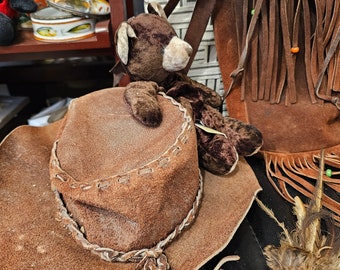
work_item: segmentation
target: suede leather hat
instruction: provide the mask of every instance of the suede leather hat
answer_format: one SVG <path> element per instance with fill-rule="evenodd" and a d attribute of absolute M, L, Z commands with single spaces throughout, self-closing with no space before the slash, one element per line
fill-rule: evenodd
<path fill-rule="evenodd" d="M 252 1 L 224 0 L 216 2 L 213 19 L 216 47 L 222 77 L 226 91 L 225 95 L 228 111 L 231 116 L 255 125 L 263 134 L 264 144 L 261 151 L 265 160 L 268 178 L 279 193 L 290 202 L 294 202 L 294 198 L 297 194 L 306 202 L 313 197 L 315 183 L 317 179 L 321 149 L 325 149 L 325 162 L 328 172 L 324 177 L 325 188 L 322 203 L 326 209 L 340 225 L 340 82 L 339 78 L 340 50 L 340 24 L 339 1 L 335 0 L 322 2 L 313 0 L 295 1 Z"/>
<path fill-rule="evenodd" d="M 164 95 L 158 97 L 165 118 L 158 128 L 147 128 L 132 118 L 123 99 L 124 87 L 100 90 L 73 100 L 65 117 L 59 121 L 44 127 L 21 126 L 9 134 L 0 144 L 0 269 L 7 269 L 156 269 L 197 269 L 226 247 L 251 205 L 260 188 L 254 174 L 244 159 L 240 160 L 235 172 L 227 176 L 216 176 L 204 171 L 199 172 L 195 130 L 191 119 L 184 108 L 174 100 Z"/>

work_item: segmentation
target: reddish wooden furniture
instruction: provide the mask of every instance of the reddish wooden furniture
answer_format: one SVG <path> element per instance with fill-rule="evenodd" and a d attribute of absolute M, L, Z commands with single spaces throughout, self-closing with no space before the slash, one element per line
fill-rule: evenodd
<path fill-rule="evenodd" d="M 96 33 L 93 37 L 73 42 L 53 43 L 48 43 L 35 40 L 31 31 L 20 31 L 20 34 L 14 44 L 10 46 L 0 46 L 0 62 L 7 61 L 12 61 L 33 60 L 51 58 L 82 56 L 112 55 L 114 54 L 113 41 L 113 36 L 112 34 L 120 23 L 128 17 L 133 16 L 133 0 L 110 0 L 111 12 L 110 19 L 98 22 L 96 26 Z"/>

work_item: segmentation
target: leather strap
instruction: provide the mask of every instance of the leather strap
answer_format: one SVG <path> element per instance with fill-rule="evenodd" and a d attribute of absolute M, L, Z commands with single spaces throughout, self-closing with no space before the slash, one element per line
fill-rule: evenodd
<path fill-rule="evenodd" d="M 338 97 L 329 95 L 327 94 L 321 94 L 320 91 L 321 85 L 327 69 L 332 58 L 335 54 L 335 53 L 338 48 L 340 41 L 340 27 L 338 27 L 335 37 L 332 41 L 323 64 L 322 68 L 320 72 L 316 86 L 316 95 L 321 99 L 332 102 L 340 111 L 340 100 Z"/>
<path fill-rule="evenodd" d="M 261 48 L 263 48 L 263 51 L 267 52 L 267 50 L 269 54 L 269 26 L 270 28 L 269 21 L 269 17 L 267 8 L 263 5 L 261 10 L 262 18 L 263 22 L 260 27 L 260 40 L 259 44 Z M 273 56 L 266 58 L 261 57 L 262 60 L 260 64 L 261 64 L 261 68 L 263 71 L 261 75 L 260 76 L 260 81 L 265 82 L 267 77 L 266 74 L 268 74 L 268 69 L 273 67 L 269 65 L 268 66 L 268 61 L 273 61 Z M 259 99 L 264 99 L 264 97 L 267 101 L 269 99 L 269 95 L 265 90 L 266 83 L 261 83 L 263 84 L 259 84 Z M 262 49 L 261 50 L 260 52 L 262 52 Z"/>
<path fill-rule="evenodd" d="M 296 93 L 295 70 L 295 64 L 291 55 L 291 48 L 292 40 L 290 30 L 292 27 L 291 23 L 288 19 L 293 17 L 291 17 L 290 10 L 287 2 L 285 6 L 286 1 L 282 1 L 280 8 L 281 26 L 283 41 L 284 55 L 286 64 L 287 74 L 287 90 L 285 102 L 288 105 L 296 102 Z"/>
<path fill-rule="evenodd" d="M 276 41 L 279 35 L 279 25 L 277 21 L 278 13 L 278 4 L 276 0 L 270 2 L 269 13 L 269 37 L 268 60 L 268 66 L 266 79 L 265 90 L 265 99 L 267 100 L 269 99 L 272 104 L 276 102 L 276 89 L 278 78 L 277 76 L 278 72 L 278 68 L 279 64 L 278 65 L 279 54 L 276 48 Z"/>
<path fill-rule="evenodd" d="M 335 54 L 334 72 L 333 73 L 332 80 L 332 84 L 331 88 L 336 92 L 340 92 L 340 53 L 338 50 Z"/>
<path fill-rule="evenodd" d="M 304 12 L 303 20 L 305 36 L 304 34 L 304 43 L 305 51 L 304 58 L 305 66 L 307 67 L 311 67 L 311 33 L 310 18 L 311 20 L 309 5 L 308 0 L 302 0 L 302 4 Z M 311 103 L 316 103 L 316 100 L 314 92 L 313 80 L 311 70 L 310 68 L 306 68 L 306 81 L 308 88 L 309 94 L 311 98 Z"/>
<path fill-rule="evenodd" d="M 232 73 L 230 76 L 232 77 L 232 82 L 228 90 L 224 93 L 224 99 L 229 93 L 233 87 L 239 74 L 243 72 L 245 67 L 245 63 L 248 57 L 249 49 L 249 44 L 253 36 L 253 35 L 258 19 L 261 9 L 264 0 L 260 0 L 256 2 L 256 3 L 249 26 L 245 39 L 245 41 L 242 52 L 240 57 L 238 66 L 237 67 Z M 249 15 L 247 14 L 243 14 L 244 17 Z"/>
<path fill-rule="evenodd" d="M 186 67 L 183 71 L 184 74 L 187 74 L 193 61 L 196 54 L 206 28 L 215 5 L 216 0 L 197 0 L 195 6 L 186 34 L 184 40 L 188 42 L 192 46 L 193 50 L 192 54 L 188 63 Z M 169 16 L 176 6 L 180 0 L 169 0 L 167 4 L 164 8 L 166 15 Z"/>
<path fill-rule="evenodd" d="M 171 14 L 179 2 L 179 0 L 169 0 L 164 8 L 164 11 L 167 17 Z"/>

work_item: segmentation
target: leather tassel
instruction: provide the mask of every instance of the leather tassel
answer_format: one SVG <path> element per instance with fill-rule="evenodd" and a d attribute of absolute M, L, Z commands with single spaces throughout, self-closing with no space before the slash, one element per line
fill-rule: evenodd
<path fill-rule="evenodd" d="M 267 175 L 270 181 L 276 189 L 284 198 L 293 203 L 294 202 L 294 198 L 297 194 L 306 202 L 313 197 L 314 188 L 318 174 L 319 169 L 318 167 L 320 155 L 319 155 L 318 151 L 301 153 L 277 153 L 264 151 L 263 153 L 266 165 Z M 339 195 L 340 189 L 340 156 L 332 153 L 340 153 L 340 146 L 336 146 L 326 150 L 325 161 L 327 168 L 331 168 L 332 173 L 331 177 L 324 175 L 323 180 L 326 190 L 323 195 L 323 203 L 326 209 L 332 213 L 332 217 L 340 226 L 340 215 L 339 211 L 340 207 Z"/>

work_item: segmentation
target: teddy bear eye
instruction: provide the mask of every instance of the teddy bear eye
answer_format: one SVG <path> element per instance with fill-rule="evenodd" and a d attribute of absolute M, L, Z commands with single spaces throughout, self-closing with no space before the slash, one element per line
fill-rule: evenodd
<path fill-rule="evenodd" d="M 172 37 L 167 36 L 169 35 L 159 34 L 154 34 L 153 33 L 152 38 L 157 40 L 157 42 L 158 42 L 164 46 L 166 46 L 170 41 Z"/>

